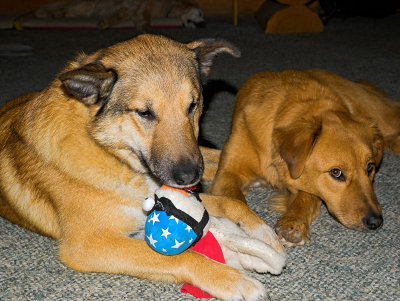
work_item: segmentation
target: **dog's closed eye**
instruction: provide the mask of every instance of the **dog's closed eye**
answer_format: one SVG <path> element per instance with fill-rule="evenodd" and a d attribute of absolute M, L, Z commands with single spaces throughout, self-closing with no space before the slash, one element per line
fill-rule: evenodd
<path fill-rule="evenodd" d="M 188 113 L 189 115 L 193 113 L 195 110 L 197 106 L 197 102 L 193 101 L 189 106 L 188 109 Z"/>
<path fill-rule="evenodd" d="M 140 117 L 149 121 L 153 121 L 156 117 L 154 113 L 149 109 L 142 110 L 136 109 L 135 108 L 134 112 L 140 116 Z"/>

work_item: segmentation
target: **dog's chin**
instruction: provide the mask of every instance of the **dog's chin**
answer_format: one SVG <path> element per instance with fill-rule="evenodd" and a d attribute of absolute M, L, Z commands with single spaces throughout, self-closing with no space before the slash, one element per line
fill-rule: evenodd
<path fill-rule="evenodd" d="M 362 223 L 356 224 L 346 224 L 342 223 L 344 226 L 352 230 L 363 232 L 375 232 L 379 230 L 382 227 L 383 223 L 383 222 L 377 227 L 373 229 L 371 229 L 365 225 L 365 224 L 361 222 Z"/>
<path fill-rule="evenodd" d="M 362 232 L 373 232 L 377 230 L 373 230 L 369 229 L 366 227 L 362 225 L 358 224 L 346 224 L 342 223 L 342 225 L 343 225 L 347 228 L 351 230 Z"/>
<path fill-rule="evenodd" d="M 334 214 L 330 213 L 334 219 L 345 227 L 351 230 L 362 232 L 373 232 L 379 229 L 379 228 L 373 230 L 366 227 L 362 222 L 360 223 L 350 223 L 340 219 L 336 216 Z"/>
<path fill-rule="evenodd" d="M 190 183 L 183 185 L 177 183 L 174 178 L 172 172 L 170 172 L 164 168 L 159 168 L 163 164 L 156 164 L 148 163 L 153 161 L 147 159 L 144 155 L 141 154 L 136 157 L 138 157 L 142 168 L 157 182 L 161 185 L 167 185 L 173 187 L 182 189 L 187 188 L 191 188 L 195 186 L 200 183 L 203 172 L 203 168 L 201 168 L 198 178 Z"/>
<path fill-rule="evenodd" d="M 181 189 L 190 188 L 191 188 L 198 185 L 200 183 L 200 179 L 197 180 L 192 183 L 185 185 L 180 185 L 177 183 L 172 179 L 168 177 L 158 176 L 153 173 L 153 174 L 158 180 L 162 185 L 165 185 Z"/>
<path fill-rule="evenodd" d="M 150 175 L 161 185 L 165 185 L 173 187 L 182 189 L 186 188 L 190 188 L 200 183 L 201 179 L 201 177 L 200 177 L 191 183 L 183 185 L 177 184 L 172 175 L 172 172 L 171 174 L 167 172 L 156 170 L 153 166 L 148 164 L 145 160 L 141 160 L 142 164 L 147 170 Z"/>
<path fill-rule="evenodd" d="M 350 223 L 346 221 L 342 218 L 339 218 L 336 214 L 332 212 L 328 209 L 329 214 L 339 223 L 341 224 L 345 227 L 351 230 L 353 230 L 361 232 L 370 232 L 372 231 L 368 229 L 361 223 L 362 224 L 356 223 Z"/>
<path fill-rule="evenodd" d="M 169 183 L 165 184 L 165 185 L 176 188 L 183 189 L 183 190 L 187 189 L 191 190 L 195 189 L 197 185 L 200 182 L 196 182 L 196 183 L 188 185 L 179 185 L 175 183 Z"/>

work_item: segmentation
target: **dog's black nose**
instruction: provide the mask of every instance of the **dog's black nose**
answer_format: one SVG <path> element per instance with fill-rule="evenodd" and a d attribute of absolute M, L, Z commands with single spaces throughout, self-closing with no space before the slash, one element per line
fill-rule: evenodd
<path fill-rule="evenodd" d="M 174 167 L 172 172 L 174 180 L 175 180 L 176 184 L 181 185 L 189 185 L 194 184 L 198 181 L 200 174 L 200 169 L 197 163 L 185 161 L 178 164 Z"/>
<path fill-rule="evenodd" d="M 362 220 L 364 224 L 367 228 L 371 230 L 375 230 L 381 226 L 383 222 L 383 217 L 380 215 L 372 214 L 363 218 Z"/>

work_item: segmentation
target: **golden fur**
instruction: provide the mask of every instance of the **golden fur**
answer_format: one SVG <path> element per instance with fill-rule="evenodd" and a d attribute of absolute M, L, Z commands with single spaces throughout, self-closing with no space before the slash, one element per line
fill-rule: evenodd
<path fill-rule="evenodd" d="M 217 175 L 209 191 L 216 195 L 223 195 L 246 201 L 242 190 L 259 178 L 284 192 L 275 195 L 271 200 L 274 206 L 282 215 L 275 227 L 278 235 L 287 246 L 300 245 L 309 242 L 309 228 L 313 219 L 319 215 L 321 201 L 325 202 L 329 212 L 348 228 L 359 230 L 376 230 L 382 223 L 382 211 L 374 192 L 372 184 L 376 169 L 381 160 L 384 147 L 400 155 L 400 104 L 391 101 L 388 96 L 371 84 L 351 82 L 339 76 L 324 70 L 310 70 L 304 71 L 289 70 L 280 72 L 261 72 L 249 78 L 238 93 L 233 115 L 233 125 L 231 134 L 223 149 Z"/>
<path fill-rule="evenodd" d="M 190 283 L 220 298 L 254 300 L 265 294 L 263 286 L 257 281 L 235 268 L 215 262 L 196 252 L 189 250 L 175 256 L 165 256 L 153 251 L 141 237 L 146 216 L 142 209 L 142 201 L 149 196 L 162 184 L 185 187 L 197 184 L 202 176 L 205 162 L 205 176 L 210 177 L 216 172 L 219 151 L 203 148 L 204 161 L 197 143 L 199 128 L 198 123 L 203 104 L 202 83 L 208 75 L 214 55 L 225 52 L 237 57 L 240 53 L 234 46 L 222 40 L 206 39 L 184 44 L 160 36 L 142 35 L 98 51 L 90 55 L 83 54 L 69 64 L 45 90 L 11 100 L 0 110 L 0 214 L 15 223 L 58 240 L 59 258 L 68 266 L 78 271 L 120 273 L 147 278 Z M 284 251 L 278 239 L 266 224 L 244 204 L 233 199 L 203 195 L 203 202 L 211 215 L 230 218 L 233 222 L 214 219 L 214 228 L 221 224 L 221 245 L 229 249 L 229 238 L 234 246 L 231 255 L 241 249 L 248 266 L 236 266 L 258 271 L 280 273 L 284 265 Z M 245 250 L 253 245 L 263 251 L 254 258 L 254 252 Z M 242 248 L 239 243 L 245 238 L 250 243 Z M 271 254 L 263 258 L 264 250 L 269 250 Z M 228 225 L 233 232 L 227 233 L 224 225 Z"/>

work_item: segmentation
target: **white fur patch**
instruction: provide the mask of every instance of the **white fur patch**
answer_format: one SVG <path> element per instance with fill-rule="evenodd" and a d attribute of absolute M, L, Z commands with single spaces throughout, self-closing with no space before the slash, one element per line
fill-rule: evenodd
<path fill-rule="evenodd" d="M 210 230 L 214 235 L 221 246 L 227 265 L 243 270 L 254 271 L 261 273 L 269 272 L 273 274 L 280 274 L 286 264 L 286 254 L 283 252 L 278 252 L 270 245 L 258 239 L 251 237 L 244 231 L 231 221 L 225 218 L 211 217 L 211 225 Z"/>

